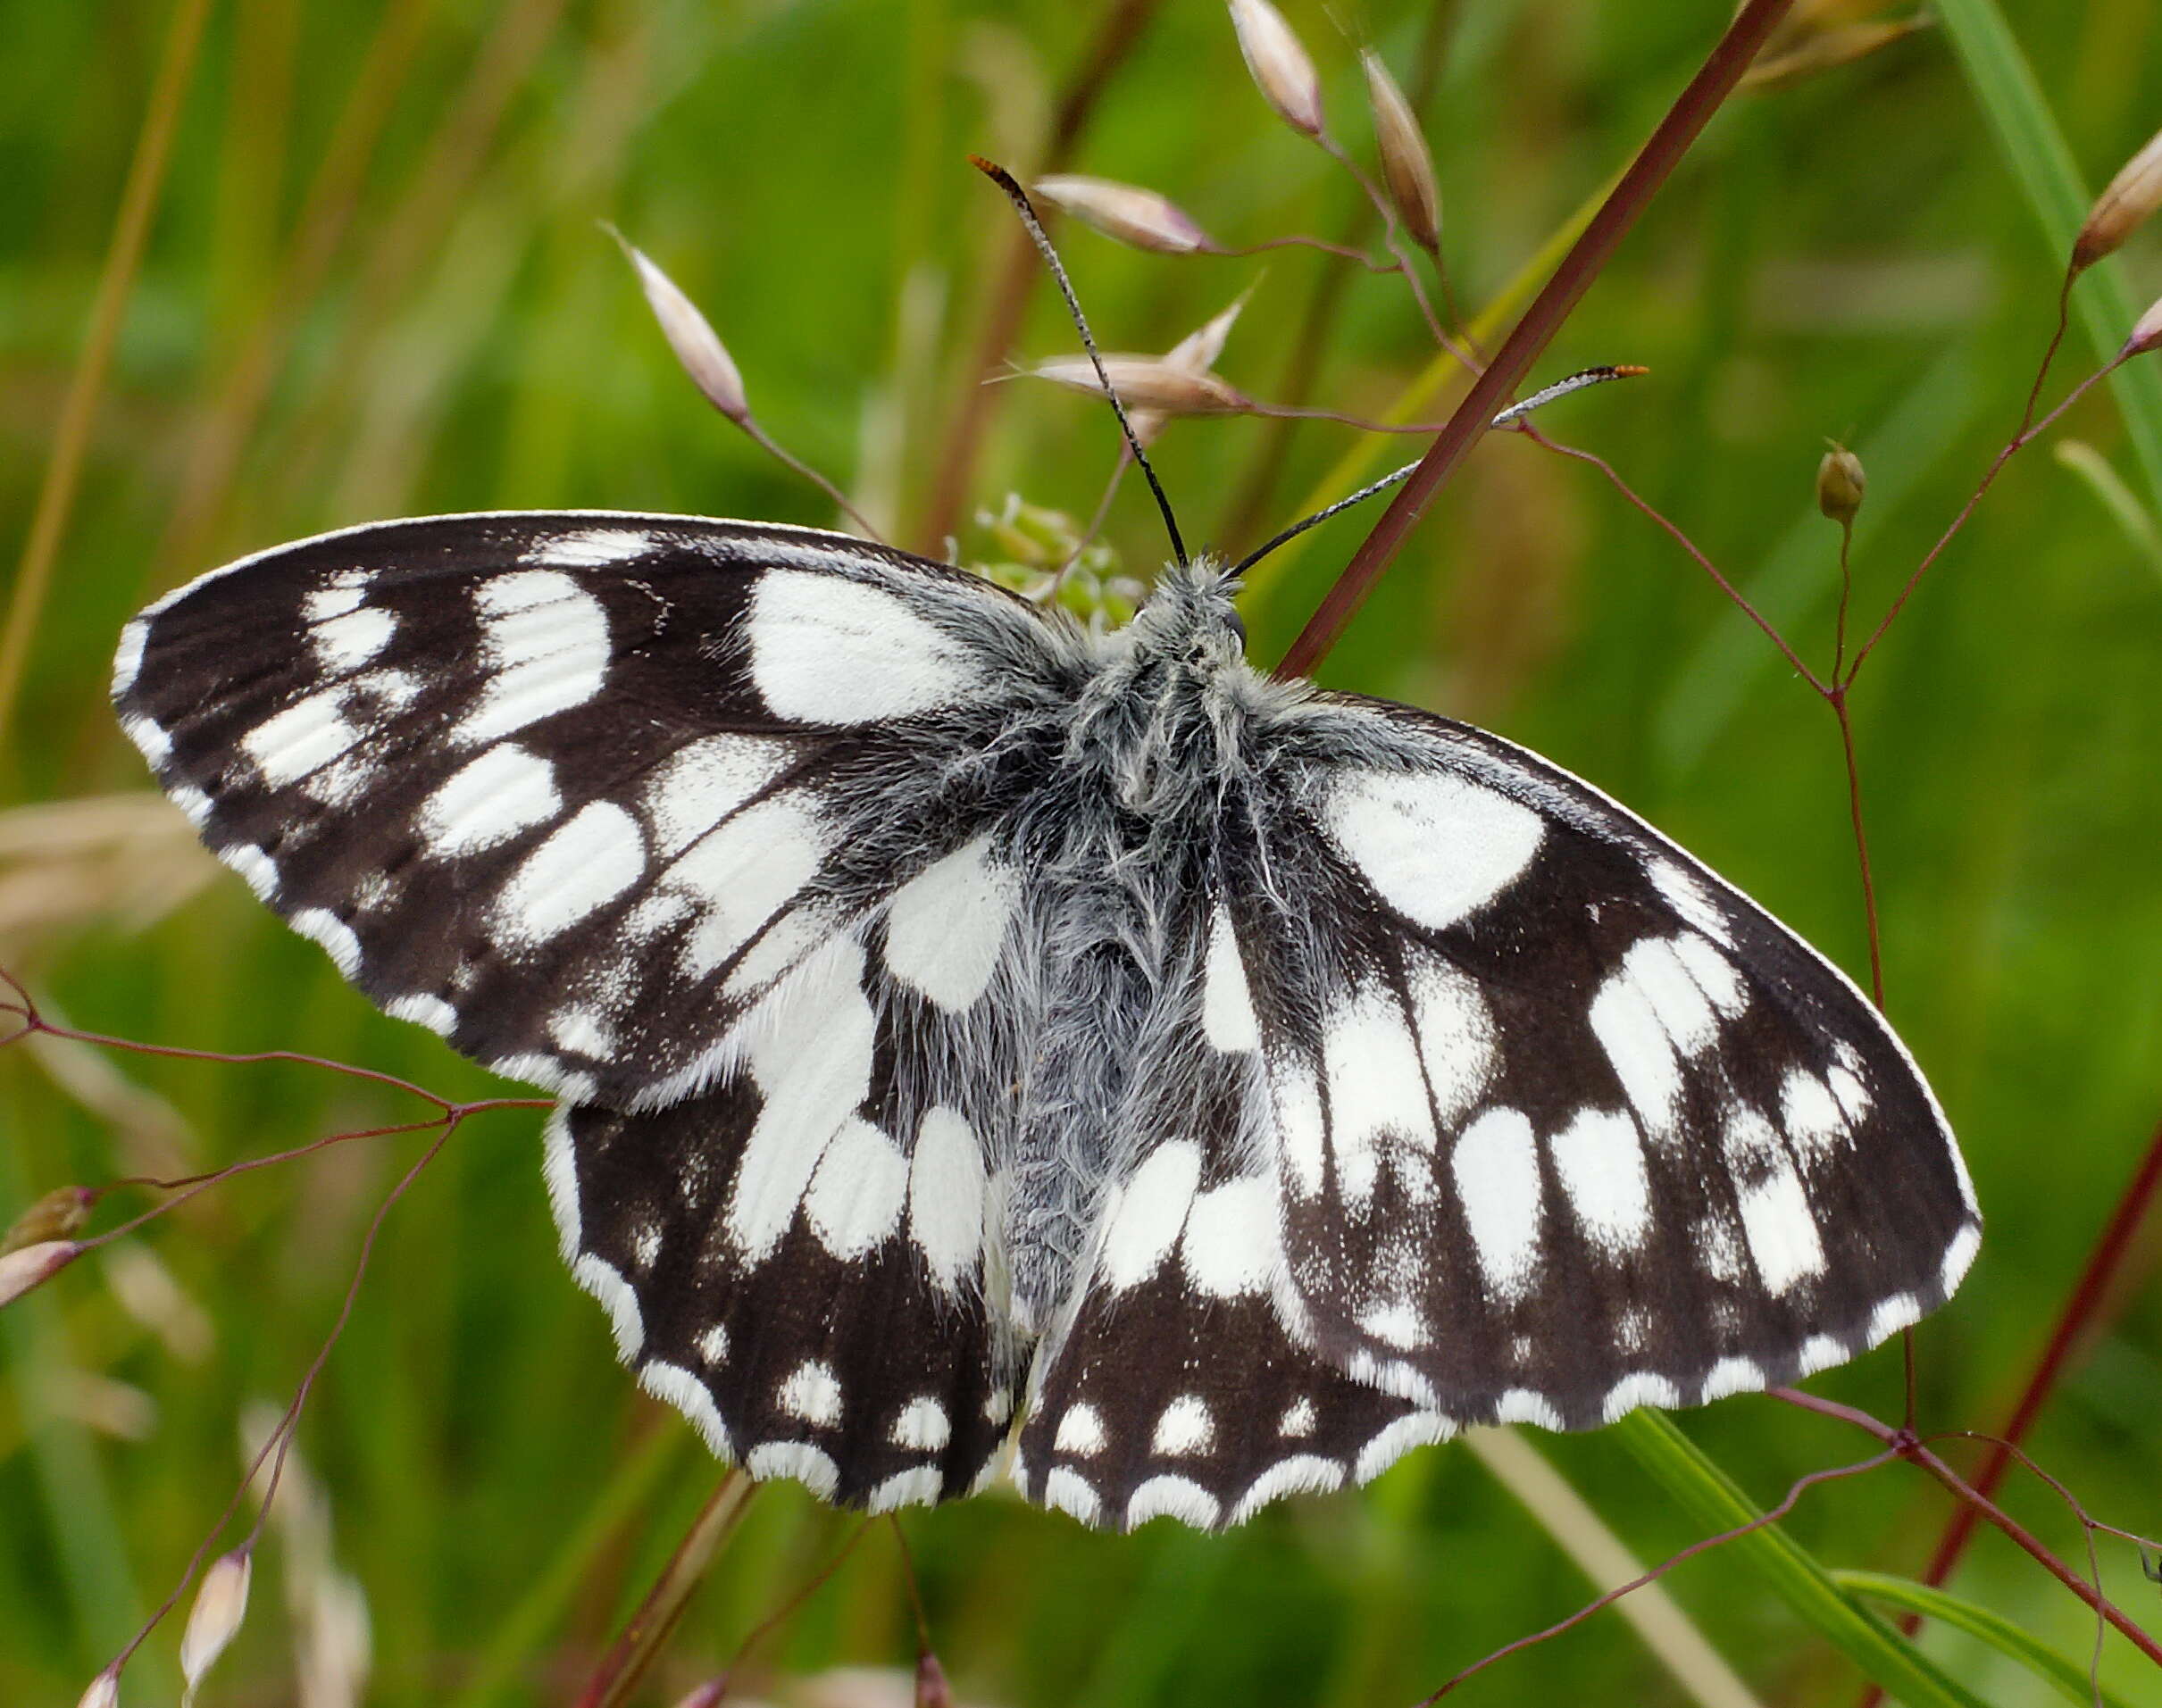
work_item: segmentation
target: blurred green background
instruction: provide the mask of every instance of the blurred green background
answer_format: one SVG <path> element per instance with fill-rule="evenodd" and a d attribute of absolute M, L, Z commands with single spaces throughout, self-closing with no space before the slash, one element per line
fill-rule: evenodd
<path fill-rule="evenodd" d="M 1042 159 L 1043 137 L 1113 7 L 1027 0 L 231 0 L 209 6 L 0 762 L 0 954 L 58 1019 L 127 1037 L 220 1050 L 295 1048 L 374 1066 L 460 1096 L 494 1085 L 431 1037 L 379 1018 L 148 793 L 104 695 L 114 637 L 144 599 L 226 557 L 349 521 L 437 510 L 605 505 L 831 523 L 831 506 L 711 414 L 675 368 L 597 221 L 617 222 L 705 307 L 743 367 L 759 418 L 905 542 L 922 537 L 958 401 L 1013 238 L 1003 204 L 964 154 Z M 2098 459 L 2150 520 L 2156 496 L 2114 402 L 2099 391 L 2013 464 L 1864 674 L 1854 697 L 1883 925 L 1889 1005 L 1962 1133 L 1990 1221 L 1982 1260 L 1956 1302 L 1918 1337 L 1922 1417 L 1932 1428 L 1999 1422 L 2162 1110 L 2162 554 L 2099 501 Z M 1944 29 L 1736 100 L 1687 161 L 1539 370 L 1641 362 L 1651 376 L 1569 401 L 1542 422 L 1602 453 L 1758 597 L 1813 660 L 1828 655 L 1837 531 L 1817 516 L 1811 479 L 1826 435 L 1856 446 L 1872 478 L 1857 561 L 1857 610 L 1871 624 L 2018 418 L 2060 278 L 2041 229 Z M 672 1412 L 639 1396 L 547 1225 L 535 1116 L 497 1112 L 465 1129 L 391 1218 L 301 1431 L 310 1495 L 271 1530 L 253 1611 L 206 1700 L 321 1704 L 359 1699 L 296 1659 L 342 1651 L 337 1635 L 372 1628 L 369 1702 L 379 1704 L 565 1702 L 718 1478 Z M 1323 678 L 1467 717 L 1527 742 L 1619 796 L 1685 842 L 1859 975 L 1866 953 L 1834 721 L 1668 541 L 1587 470 L 1513 439 L 1483 446 L 1415 536 Z M 986 1704 L 1398 1703 L 1580 1604 L 1591 1592 L 1555 1538 L 1461 1446 L 1418 1452 L 1368 1490 L 1274 1508 L 1221 1540 L 1158 1523 L 1130 1539 L 1091 1536 L 1064 1518 L 989 1497 L 907 1521 L 935 1638 L 964 1698 Z M 0 1315 L 0 1702 L 69 1703 L 176 1580 L 238 1470 L 244 1419 L 285 1402 L 333 1319 L 370 1217 L 413 1139 L 355 1144 L 233 1181 Z M 1732 10 L 1724 0 L 1290 0 L 1339 129 L 1363 155 L 1367 129 L 1346 27 L 1381 46 L 1407 85 L 1428 83 L 1448 253 L 1467 306 L 1484 304 L 1626 157 L 1692 70 Z M 0 8 L 0 505 L 11 558 L 29 537 L 170 29 L 194 2 Z M 410 1106 L 351 1080 L 46 1043 L 0 1054 L 0 1219 L 66 1181 L 186 1172 L 399 1116 Z M 1171 194 L 1225 241 L 1341 232 L 1356 190 L 1272 117 L 1248 83 L 1220 5 L 1190 0 L 1131 8 L 1140 28 L 1109 72 L 1073 166 Z M 1167 260 L 1067 229 L 1064 249 L 1108 347 L 1162 349 L 1252 286 L 1220 370 L 1247 392 L 1282 398 L 1330 262 L 1280 252 L 1262 261 Z M 2033 1440 L 2099 1516 L 2161 1529 L 2162 1304 L 2151 1231 Z M 2091 188 L 2162 121 L 2162 15 L 2151 0 L 2005 0 Z M 1337 427 L 1174 422 L 1159 443 L 1190 537 L 1237 546 L 1298 514 L 1355 436 Z M 695 1601 L 645 1700 L 673 1700 L 851 1532 L 790 1486 L 764 1492 Z M 1116 455 L 1100 406 L 1046 387 L 1000 387 L 956 531 L 1011 495 L 1086 516 Z M 1678 1571 L 1669 1587 L 1763 1702 L 1850 1702 L 1859 1677 L 1717 1554 Z M 907 1664 L 907 1602 L 891 1536 L 876 1529 L 765 1650 L 760 1693 L 835 1666 Z M 1791 1529 L 1826 1562 L 1917 1573 L 1948 1508 L 1933 1485 L 1899 1469 L 1812 1494 Z M 1315 397 L 1378 414 L 1425 367 L 1431 346 L 1389 280 L 1353 276 L 1322 328 Z M 1482 1675 L 1465 1704 L 1689 1699 L 1612 1614 Z M 1871 1445 L 1759 1396 L 1682 1420 L 1760 1501 Z M 1696 1537 L 1608 1437 L 1527 1438 L 1646 1559 Z M 2024 1556 L 1984 1536 L 1956 1587 L 2074 1655 L 2093 1622 Z M 1372 519 L 1329 526 L 1253 612 L 1256 653 L 1273 659 Z M 2045 1687 L 1966 1638 L 1925 1640 L 1991 1703 L 2055 1700 Z M 1818 1391 L 1898 1415 L 1896 1351 L 1818 1379 Z M 1139 483 L 1128 482 L 1107 534 L 1145 575 L 1162 537 Z M 2077 1526 L 2031 1481 L 2008 1501 L 2061 1552 L 2083 1559 Z M 172 1700 L 171 1628 L 130 1671 L 129 1701 Z M 1014 354 L 1062 354 L 1072 338 L 1040 288 Z M 2132 1701 L 2162 1702 L 2154 1675 L 2113 1639 L 2104 1674 Z M 2157 1610 L 2128 1549 L 2101 1552 L 2128 1604 Z M 2143 304 L 2162 271 L 2151 240 L 2123 258 Z"/>

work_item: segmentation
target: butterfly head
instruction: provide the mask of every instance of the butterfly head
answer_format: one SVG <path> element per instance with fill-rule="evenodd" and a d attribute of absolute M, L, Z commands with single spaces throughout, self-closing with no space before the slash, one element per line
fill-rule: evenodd
<path fill-rule="evenodd" d="M 1205 676 L 1244 663 L 1246 632 L 1232 601 L 1240 583 L 1222 564 L 1203 557 L 1189 563 L 1168 565 L 1128 631 L 1137 662 L 1184 668 Z"/>

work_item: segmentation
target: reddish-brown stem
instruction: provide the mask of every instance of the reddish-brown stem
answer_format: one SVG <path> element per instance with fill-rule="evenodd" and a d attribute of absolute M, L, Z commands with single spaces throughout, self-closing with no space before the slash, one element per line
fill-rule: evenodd
<path fill-rule="evenodd" d="M 1590 464 L 1612 484 L 1622 497 L 1670 537 L 1712 580 L 1723 595 L 1765 635 L 1789 664 L 1819 696 L 1829 697 L 1829 689 L 1774 626 L 1690 537 L 1668 517 L 1635 491 L 1607 459 L 1595 453 L 1551 439 L 1528 423 L 1520 423 L 1515 430 L 1548 450 Z"/>
<path fill-rule="evenodd" d="M 1415 1707 L 1428 1708 L 1479 1672 L 1514 1654 L 1561 1635 L 1621 1598 L 1661 1578 L 1686 1561 L 1775 1522 L 1786 1516 L 1808 1489 L 1822 1483 L 1851 1477 L 1888 1465 L 1901 1455 L 1895 1446 L 1857 1462 L 1809 1473 L 1796 1480 L 1780 1502 L 1749 1522 L 1700 1539 L 1670 1556 L 1632 1580 L 1610 1589 L 1560 1621 L 1493 1651 L 1456 1674 Z"/>
<path fill-rule="evenodd" d="M 742 1638 L 721 1676 L 726 1679 L 733 1679 L 758 1644 L 795 1613 L 811 1596 L 830 1580 L 871 1530 L 873 1521 L 866 1519 L 858 1523 L 826 1563 L 794 1590 Z"/>
<path fill-rule="evenodd" d="M 1882 964 L 1878 911 L 1865 826 L 1860 783 L 1846 684 L 1839 684 L 1824 694 L 1838 722 L 1848 782 L 1849 802 L 1863 897 L 1870 963 L 1872 999 L 1881 1011 L 1884 999 Z"/>
<path fill-rule="evenodd" d="M 1913 571 L 1875 628 L 1856 651 L 1845 679 L 1851 684 L 1869 654 L 1874 651 L 1900 613 L 1924 576 L 1965 526 L 2010 458 L 2046 430 L 2100 381 L 2109 376 L 2128 357 L 2122 353 L 2073 387 L 2055 407 L 2038 420 L 2024 420 L 2020 429 L 1994 456 L 1973 494 Z"/>
<path fill-rule="evenodd" d="M 730 419 L 763 450 L 800 477 L 817 487 L 870 539 L 883 544 L 882 536 L 832 480 L 778 443 L 748 415 Z"/>
<path fill-rule="evenodd" d="M 1369 273 L 1382 275 L 1406 271 L 1398 260 L 1378 260 L 1359 248 L 1303 234 L 1295 234 L 1234 246 L 1213 245 L 1194 253 L 1226 258 L 1243 258 L 1287 248 L 1300 248 L 1316 251 L 1355 263 Z"/>
<path fill-rule="evenodd" d="M 977 450 L 1000 396 L 1000 389 L 984 383 L 998 372 L 1020 329 L 1039 267 L 1037 253 L 1025 229 L 1011 231 L 973 354 L 969 362 L 944 441 L 931 474 L 931 492 L 914 535 L 919 548 L 936 554 L 956 529 L 973 471 Z M 1159 0 L 1123 0 L 1108 15 L 1059 104 L 1037 172 L 1058 171 L 1068 162 L 1112 74 L 1132 48 L 1156 9 Z"/>
<path fill-rule="evenodd" d="M 2025 1438 L 2058 1383 L 2082 1334 L 2095 1320 L 2143 1221 L 2162 1190 L 2162 1124 L 2158 1124 L 2141 1161 L 2113 1210 L 2007 1423 L 1972 1481 L 1984 1496 L 1993 1496 L 2019 1453 L 2018 1444 Z M 1924 1578 L 1934 1587 L 1946 1583 L 1972 1537 L 1979 1516 L 1974 1508 L 1964 1506 L 1955 1512 L 1940 1539 Z"/>
<path fill-rule="evenodd" d="M 314 1385 L 348 1322 L 380 1229 L 391 1209 L 447 1143 L 460 1121 L 455 1114 L 447 1120 L 444 1131 L 405 1171 L 378 1207 L 366 1231 L 344 1297 L 330 1329 L 309 1365 L 279 1422 L 257 1451 L 219 1516 L 192 1554 L 173 1588 L 109 1663 L 107 1671 L 116 1677 L 154 1629 L 169 1615 L 198 1572 L 210 1548 L 233 1516 L 265 1462 L 275 1450 L 275 1462 L 255 1521 L 239 1548 L 253 1549 L 282 1475 L 292 1433 Z"/>
<path fill-rule="evenodd" d="M 1886 1443 L 1890 1453 L 1919 1466 L 1962 1502 L 1974 1509 L 2050 1572 L 2157 1664 L 2162 1666 L 2162 1645 L 2067 1565 L 2036 1537 L 1964 1479 L 1911 1431 L 1883 1423 L 1866 1412 L 1792 1388 L 1776 1387 L 1767 1391 L 1775 1398 L 1854 1425 Z"/>
<path fill-rule="evenodd" d="M 1749 0 L 1700 69 L 1675 101 L 1482 374 L 1479 376 L 1410 479 L 1369 534 L 1278 667 L 1280 677 L 1307 675 L 1332 646 L 1442 485 L 1507 400 L 1659 187 L 1732 89 L 1769 34 L 1791 9 L 1791 0 Z"/>
<path fill-rule="evenodd" d="M 659 1646 L 679 1621 L 693 1590 L 702 1581 L 714 1554 L 759 1486 L 739 1468 L 728 1471 L 701 1509 L 667 1562 L 576 1698 L 576 1708 L 612 1708 L 627 1699 L 656 1654 Z"/>

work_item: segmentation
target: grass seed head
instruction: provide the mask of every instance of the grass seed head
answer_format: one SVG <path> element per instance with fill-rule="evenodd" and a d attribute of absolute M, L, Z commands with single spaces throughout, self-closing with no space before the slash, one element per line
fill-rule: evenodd
<path fill-rule="evenodd" d="M 1312 61 L 1279 11 L 1267 0 L 1227 0 L 1240 49 L 1257 88 L 1286 123 L 1306 135 L 1318 137 L 1324 129 L 1318 77 Z"/>
<path fill-rule="evenodd" d="M 0 1257 L 31 1246 L 68 1238 L 81 1229 L 96 1199 L 96 1194 L 80 1186 L 68 1186 L 48 1192 L 29 1206 L 0 1239 Z"/>
<path fill-rule="evenodd" d="M 2071 270 L 2074 274 L 2116 250 L 2132 232 L 2162 205 L 2162 130 L 2158 132 L 2128 161 L 2097 199 L 2075 238 L 2071 259 Z"/>
<path fill-rule="evenodd" d="M 1107 237 L 1143 250 L 1175 255 L 1215 251 L 1220 247 L 1182 209 L 1155 191 L 1110 179 L 1079 174 L 1052 174 L 1035 179 L 1032 187 L 1037 196 Z"/>
<path fill-rule="evenodd" d="M 4 1307 L 38 1287 L 79 1255 L 84 1248 L 78 1241 L 47 1240 L 22 1246 L 0 1256 L 0 1307 Z"/>
<path fill-rule="evenodd" d="M 645 296 L 679 363 L 717 412 L 740 426 L 749 425 L 751 416 L 739 371 L 714 329 L 693 303 L 656 264 L 612 227 L 606 227 L 638 272 Z"/>
<path fill-rule="evenodd" d="M 1392 204 L 1410 237 L 1431 254 L 1438 254 L 1440 226 L 1440 196 L 1432 154 L 1413 108 L 1378 54 L 1368 49 L 1362 56 L 1383 176 Z"/>
<path fill-rule="evenodd" d="M 1253 408 L 1252 401 L 1220 378 L 1175 366 L 1158 355 L 1106 354 L 1102 359 L 1104 371 L 1122 403 L 1131 410 L 1156 412 L 1166 416 L 1245 413 Z M 1023 372 L 1100 397 L 1106 394 L 1095 367 L 1085 355 L 1045 359 Z"/>
<path fill-rule="evenodd" d="M 2162 346 L 2162 298 L 2158 298 L 2139 318 L 2119 354 L 2119 360 L 2146 353 Z"/>
<path fill-rule="evenodd" d="M 1844 446 L 1833 444 L 1822 458 L 1816 476 L 1816 499 L 1823 515 L 1844 526 L 1850 526 L 1863 503 L 1866 484 L 1866 471 L 1858 457 Z"/>
<path fill-rule="evenodd" d="M 915 1679 L 914 1701 L 915 1708 L 954 1708 L 954 1697 L 949 1684 L 937 1656 L 926 1647 L 920 1653 Z"/>
<path fill-rule="evenodd" d="M 183 1708 L 192 1703 L 202 1679 L 229 1645 L 245 1619 L 252 1571 L 252 1554 L 245 1546 L 221 1556 L 205 1571 L 180 1645 L 179 1660 L 184 1678 Z"/>
<path fill-rule="evenodd" d="M 76 1708 L 117 1708 L 119 1702 L 119 1673 L 116 1668 L 109 1667 L 96 1677 L 79 1698 Z"/>
<path fill-rule="evenodd" d="M 703 1682 L 680 1699 L 674 1708 L 717 1708 L 723 1700 L 730 1682 L 728 1674 L 722 1673 Z"/>

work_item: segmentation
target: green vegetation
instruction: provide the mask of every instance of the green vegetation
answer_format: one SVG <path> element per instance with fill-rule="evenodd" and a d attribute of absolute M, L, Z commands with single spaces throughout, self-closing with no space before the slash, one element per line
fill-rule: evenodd
<path fill-rule="evenodd" d="M 712 413 L 673 366 L 614 243 L 611 220 L 699 302 L 742 367 L 758 420 L 910 545 L 919 537 L 1012 239 L 1004 200 L 967 168 L 971 150 L 1025 169 L 1111 6 L 1029 0 L 0 4 L 0 511 L 13 559 L 55 456 L 81 456 L 34 621 L 19 579 L 20 677 L 0 649 L 0 959 L 52 1017 L 133 1039 L 220 1051 L 305 1050 L 479 1098 L 505 1089 L 430 1037 L 379 1016 L 217 866 L 148 787 L 104 700 L 113 644 L 147 596 L 247 550 L 360 520 L 432 511 L 557 505 L 689 511 L 830 523 L 831 505 Z M 2162 9 L 2153 0 L 1942 0 L 1941 23 L 1849 62 L 1743 95 L 1715 119 L 1539 368 L 1645 363 L 1650 377 L 1570 398 L 1540 419 L 1546 432 L 1607 455 L 1822 669 L 1830 661 L 1839 531 L 1816 512 L 1814 480 L 1827 437 L 1852 446 L 1869 476 L 1855 537 L 1855 624 L 1866 635 L 2016 425 L 2054 316 L 2065 245 L 2091 193 L 2162 122 Z M 1888 1005 L 1959 1129 L 1990 1219 L 1983 1254 L 1959 1297 L 1916 1336 L 1924 1430 L 2002 1423 L 2162 1112 L 2162 356 L 2098 389 L 2014 461 L 1868 662 L 1851 704 L 1879 897 Z M 720 1476 L 687 1427 L 617 1368 L 602 1314 L 569 1283 L 545 1207 L 537 1115 L 476 1116 L 392 1213 L 298 1437 L 314 1513 L 273 1521 L 257 1562 L 253 1610 L 205 1702 L 286 1702 L 298 1647 L 363 1596 L 373 1635 L 369 1703 L 554 1704 L 574 1695 Z M 1128 1539 L 990 1497 L 906 1521 L 939 1657 L 964 1698 L 990 1704 L 1410 1703 L 1489 1651 L 1572 1613 L 1592 1595 L 1588 1508 L 1649 1563 L 1780 1498 L 1796 1477 L 1869 1456 L 1869 1436 L 1757 1396 L 1621 1432 L 1526 1438 L 1582 1499 L 1541 1499 L 1465 1446 L 1415 1453 L 1367 1491 L 1274 1508 L 1223 1539 L 1157 1524 Z M 1494 727 L 1582 773 L 1665 828 L 1857 973 L 1868 954 L 1836 723 L 1757 629 L 1594 471 L 1513 438 L 1478 448 L 1320 673 Z M 281 1408 L 330 1329 L 376 1207 L 427 1136 L 362 1140 L 223 1185 L 0 1312 L 0 1702 L 68 1704 L 176 1581 L 217 1519 L 264 1404 Z M 1777 1534 L 1695 1558 L 1664 1580 L 1672 1601 L 1634 1626 L 1613 1611 L 1498 1662 L 1450 1698 L 1468 1704 L 1690 1697 L 1681 1653 L 1709 1642 L 1760 1701 L 1849 1704 L 1859 1661 L 1915 1703 L 2082 1700 L 2095 1621 L 2061 1585 L 1986 1529 L 1950 1586 L 1962 1608 L 1916 1589 L 1951 1503 L 1907 1465 L 1823 1484 Z M 1701 59 L 1732 7 L 1370 0 L 1363 21 L 1408 87 L 1432 10 L 1447 54 L 1425 104 L 1457 298 L 1474 319 L 1609 180 Z M 155 1059 L 40 1039 L 0 1054 L 0 1224 L 48 1188 L 196 1171 L 412 1116 L 413 1105 L 351 1078 L 296 1066 Z M 1135 8 L 1148 17 L 1066 164 L 1164 191 L 1224 242 L 1343 234 L 1358 213 L 1342 171 L 1275 121 L 1213 3 Z M 1109 349 L 1164 349 L 1254 286 L 1217 370 L 1250 396 L 1287 399 L 1310 302 L 1338 262 L 1298 249 L 1254 260 L 1142 255 L 1067 224 L 1062 243 Z M 2162 1417 L 2162 1295 L 2151 1229 L 2081 1346 L 2028 1446 L 2099 1519 L 2159 1531 L 2155 1428 Z M 1417 443 L 1256 420 L 1174 421 L 1156 460 L 1190 538 L 1239 547 Z M 1010 562 L 1088 516 L 1117 459 L 1108 412 L 1032 382 L 1003 386 L 966 486 L 962 550 Z M 640 1700 L 666 1703 L 715 1671 L 856 1525 L 788 1486 L 764 1490 L 722 1551 Z M 761 1652 L 763 1666 L 910 1665 L 914 1638 L 890 1534 L 875 1529 Z M 1344 280 L 1311 402 L 1379 418 L 1427 372 L 1433 356 L 1401 288 L 1357 272 Z M 146 203 L 140 264 L 121 268 L 109 365 L 94 393 L 78 367 L 94 340 L 101 268 L 174 32 L 170 166 Z M 1255 588 L 1257 657 L 1281 653 L 1365 529 L 1370 511 L 1312 535 Z M 2153 233 L 2079 285 L 2053 396 L 2162 287 Z M 1322 62 L 1332 122 L 1367 147 L 1357 58 L 1317 0 L 1285 1 Z M 1162 534 L 1138 481 L 1129 479 L 1090 575 L 1147 577 Z M 1902 1389 L 1895 1347 L 1810 1387 L 1896 1421 Z M 2015 1472 L 2004 1504 L 2083 1570 L 2087 1546 L 2064 1503 Z M 2150 1629 L 2162 1621 L 2130 1546 L 2098 1542 L 2107 1589 Z M 173 1699 L 178 1621 L 139 1654 L 124 1700 Z M 2100 1676 L 2126 1704 L 2162 1701 L 2157 1671 L 2112 1637 Z M 1072 334 L 1039 287 L 1013 354 L 1064 354 Z M 1904 1650 L 1882 1607 L 1949 1616 Z"/>

